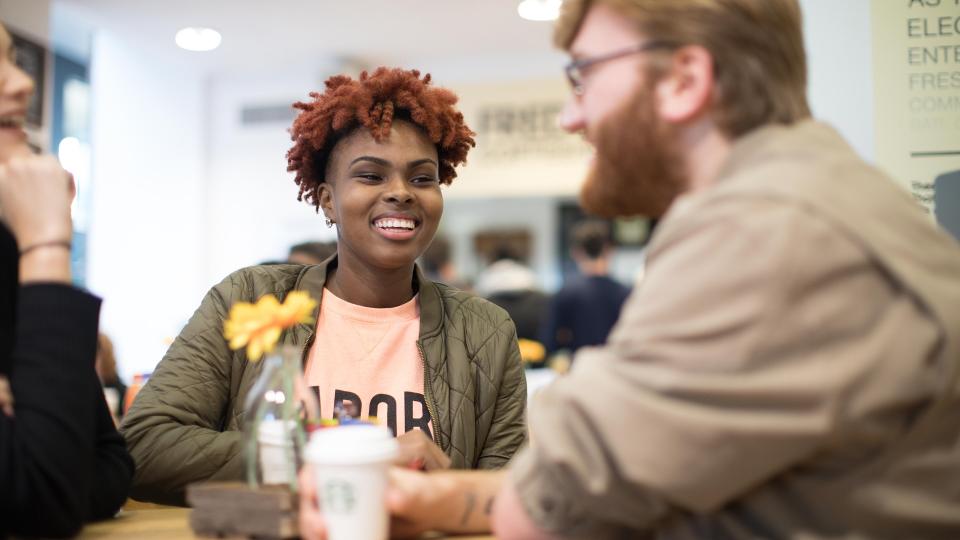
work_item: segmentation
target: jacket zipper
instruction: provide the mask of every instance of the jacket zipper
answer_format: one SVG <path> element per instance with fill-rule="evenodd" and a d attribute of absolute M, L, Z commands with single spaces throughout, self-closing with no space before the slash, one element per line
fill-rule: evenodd
<path fill-rule="evenodd" d="M 439 420 L 435 413 L 435 409 L 432 405 L 432 395 L 425 358 L 421 342 L 417 340 L 417 348 L 424 374 L 424 396 L 427 409 L 433 422 L 433 438 L 436 445 L 442 448 L 439 438 Z"/>
<path fill-rule="evenodd" d="M 307 361 L 308 350 L 314 340 L 315 336 L 315 332 L 311 332 L 301 349 L 301 370 L 304 370 L 306 361 Z"/>
<path fill-rule="evenodd" d="M 305 366 L 310 348 L 315 338 L 315 331 L 311 331 L 301 350 L 301 365 L 300 367 L 304 383 L 306 386 L 306 375 Z M 317 399 L 317 413 L 318 417 L 314 421 L 320 422 L 322 415 L 321 404 L 319 399 Z"/>

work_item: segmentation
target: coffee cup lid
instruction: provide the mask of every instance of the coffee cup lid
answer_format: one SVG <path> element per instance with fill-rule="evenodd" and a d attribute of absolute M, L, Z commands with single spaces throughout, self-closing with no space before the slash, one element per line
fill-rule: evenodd
<path fill-rule="evenodd" d="M 389 429 L 383 426 L 367 425 L 348 425 L 323 429 L 313 432 L 306 451 L 306 459 L 311 463 L 319 465 L 343 465 L 388 462 L 394 459 L 398 451 L 398 445 Z"/>

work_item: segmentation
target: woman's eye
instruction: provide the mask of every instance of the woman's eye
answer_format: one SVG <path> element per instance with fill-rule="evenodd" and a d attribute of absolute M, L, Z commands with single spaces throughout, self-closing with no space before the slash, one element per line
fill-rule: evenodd
<path fill-rule="evenodd" d="M 373 173 L 358 173 L 356 176 L 365 180 L 370 181 L 378 181 L 381 179 L 380 175 Z"/>
<path fill-rule="evenodd" d="M 413 183 L 434 183 L 438 182 L 437 178 L 430 176 L 420 176 L 413 178 Z"/>

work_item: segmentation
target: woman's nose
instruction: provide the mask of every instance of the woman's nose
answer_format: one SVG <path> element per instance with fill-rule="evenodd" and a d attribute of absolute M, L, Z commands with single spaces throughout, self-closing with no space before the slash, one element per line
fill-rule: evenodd
<path fill-rule="evenodd" d="M 31 77 L 17 65 L 11 63 L 4 71 L 2 79 L 3 92 L 9 96 L 25 101 L 28 101 L 34 90 L 34 83 Z"/>
<path fill-rule="evenodd" d="M 386 189 L 384 195 L 385 200 L 394 203 L 407 204 L 413 201 L 413 194 L 406 179 L 399 175 L 395 175 L 390 177 L 386 185 Z"/>

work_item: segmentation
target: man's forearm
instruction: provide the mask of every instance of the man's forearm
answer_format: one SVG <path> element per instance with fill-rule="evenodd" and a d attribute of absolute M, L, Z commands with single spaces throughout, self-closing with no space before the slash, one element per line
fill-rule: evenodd
<path fill-rule="evenodd" d="M 444 471 L 430 474 L 438 492 L 433 495 L 438 507 L 436 528 L 445 532 L 460 533 L 486 532 L 490 530 L 494 501 L 506 477 L 505 471 Z"/>

